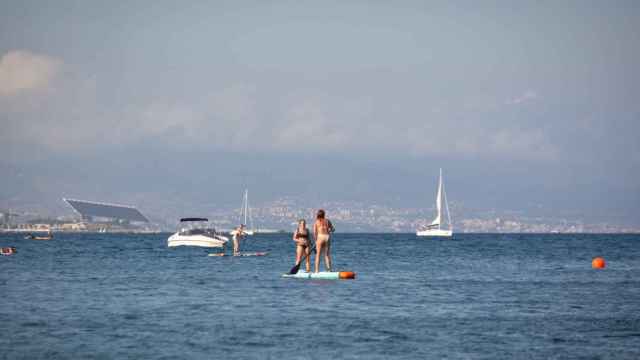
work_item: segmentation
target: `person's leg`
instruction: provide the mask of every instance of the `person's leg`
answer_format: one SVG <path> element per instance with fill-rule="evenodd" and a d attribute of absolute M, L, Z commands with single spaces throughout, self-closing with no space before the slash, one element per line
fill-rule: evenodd
<path fill-rule="evenodd" d="M 296 251 L 295 264 L 299 264 L 301 257 L 303 253 L 303 247 L 299 245 L 296 245 Z"/>
<path fill-rule="evenodd" d="M 332 272 L 332 267 L 330 249 L 331 242 L 332 241 L 328 240 L 324 248 L 325 248 L 325 263 L 326 271 Z"/>
<path fill-rule="evenodd" d="M 233 254 L 236 255 L 238 254 L 239 250 L 239 241 L 238 239 L 234 239 L 233 242 Z"/>
<path fill-rule="evenodd" d="M 318 239 L 316 242 L 316 253 L 314 267 L 315 273 L 319 273 L 320 257 L 323 246 L 323 242 L 322 241 Z"/>
<path fill-rule="evenodd" d="M 311 252 L 310 245 L 307 245 L 305 248 L 306 260 L 305 258 L 306 266 L 306 271 L 309 272 L 310 272 L 310 262 Z"/>

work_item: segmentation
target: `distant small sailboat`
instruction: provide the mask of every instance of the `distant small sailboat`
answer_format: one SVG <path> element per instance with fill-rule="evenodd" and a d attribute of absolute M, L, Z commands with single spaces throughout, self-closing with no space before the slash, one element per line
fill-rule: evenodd
<path fill-rule="evenodd" d="M 442 169 L 440 169 L 439 181 L 436 199 L 437 216 L 425 229 L 416 231 L 416 236 L 439 237 L 452 237 L 452 226 L 451 219 L 442 176 Z M 443 228 L 442 224 L 443 220 L 442 213 L 442 207 L 443 197 L 444 199 L 445 208 L 447 215 L 448 228 Z"/>
<path fill-rule="evenodd" d="M 254 235 L 255 231 L 252 216 L 251 209 L 248 202 L 248 189 L 245 189 L 242 205 L 240 209 L 240 217 L 239 222 L 244 225 L 247 229 L 243 230 L 244 235 Z M 229 233 L 233 235 L 237 232 L 234 230 Z M 249 221 L 249 223 L 246 222 Z"/>

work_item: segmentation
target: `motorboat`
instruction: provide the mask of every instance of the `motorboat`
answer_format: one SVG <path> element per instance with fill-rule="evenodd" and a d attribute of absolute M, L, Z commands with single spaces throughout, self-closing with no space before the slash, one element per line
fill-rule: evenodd
<path fill-rule="evenodd" d="M 168 247 L 187 246 L 209 247 L 216 248 L 224 247 L 229 240 L 228 238 L 217 233 L 215 229 L 207 218 L 182 218 L 179 223 L 177 231 L 168 238 Z"/>

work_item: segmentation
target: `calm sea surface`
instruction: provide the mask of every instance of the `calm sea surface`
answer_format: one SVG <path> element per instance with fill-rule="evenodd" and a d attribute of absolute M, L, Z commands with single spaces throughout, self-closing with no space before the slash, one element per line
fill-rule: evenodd
<path fill-rule="evenodd" d="M 141 235 L 103 234 L 58 234 L 53 241 L 27 241 L 19 235 L 0 235 L 0 246 L 17 246 L 17 255 L 0 257 L 0 359 L 142 358 L 299 359 L 478 358 L 585 358 L 640 359 L 640 235 L 456 235 L 453 240 L 419 239 L 410 234 L 336 234 L 332 246 L 336 269 L 357 271 L 356 281 L 316 281 L 283 279 L 279 276 L 293 265 L 293 247 L 289 235 L 257 235 L 245 241 L 242 251 L 269 251 L 268 257 L 207 257 L 203 248 L 166 248 L 167 234 Z M 602 255 L 608 262 L 605 270 L 591 270 L 591 258 Z"/>

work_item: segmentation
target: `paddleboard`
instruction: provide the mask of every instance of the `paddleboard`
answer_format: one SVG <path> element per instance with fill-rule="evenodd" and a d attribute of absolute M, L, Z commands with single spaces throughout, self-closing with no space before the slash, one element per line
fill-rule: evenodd
<path fill-rule="evenodd" d="M 355 273 L 350 271 L 332 272 L 320 272 L 316 273 L 310 272 L 310 273 L 301 270 L 294 274 L 284 274 L 281 276 L 285 278 L 308 279 L 336 280 L 343 279 L 355 279 Z"/>
<path fill-rule="evenodd" d="M 244 252 L 237 255 L 235 255 L 222 253 L 218 253 L 210 254 L 207 256 L 217 257 L 230 256 L 228 257 L 235 256 L 243 257 L 258 256 L 265 256 L 269 253 L 267 252 Z"/>

